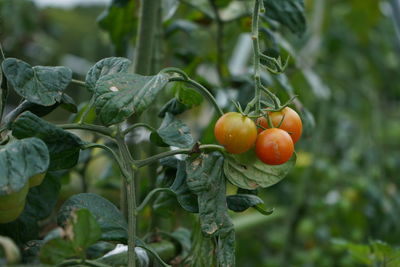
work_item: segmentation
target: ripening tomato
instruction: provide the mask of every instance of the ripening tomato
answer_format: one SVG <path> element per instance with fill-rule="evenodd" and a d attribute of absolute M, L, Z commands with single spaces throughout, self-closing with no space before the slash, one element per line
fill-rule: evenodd
<path fill-rule="evenodd" d="M 256 143 L 256 154 L 259 159 L 263 162 L 270 165 L 279 165 L 284 163 L 288 161 L 292 157 L 294 150 L 294 145 L 292 139 L 289 134 L 285 131 L 277 128 L 271 128 L 263 131 L 259 134 Z"/>
<path fill-rule="evenodd" d="M 255 142 L 257 138 L 257 128 L 254 122 L 249 118 L 239 113 L 235 112 L 229 112 L 220 117 L 216 123 L 214 130 L 215 137 L 220 144 L 223 145 L 228 152 L 233 154 L 237 154 L 245 152 L 254 146 Z"/>
<path fill-rule="evenodd" d="M 289 107 L 285 107 L 285 108 L 278 112 L 269 112 L 270 117 L 273 125 L 276 127 L 281 123 L 279 128 L 289 133 L 292 139 L 294 144 L 299 140 L 302 133 L 302 122 L 300 117 L 297 112 Z M 269 128 L 269 126 L 266 118 L 261 117 L 257 119 L 257 124 L 261 125 L 264 128 Z M 259 134 L 263 129 L 259 128 L 258 130 Z M 283 122 L 282 120 L 283 117 Z"/>

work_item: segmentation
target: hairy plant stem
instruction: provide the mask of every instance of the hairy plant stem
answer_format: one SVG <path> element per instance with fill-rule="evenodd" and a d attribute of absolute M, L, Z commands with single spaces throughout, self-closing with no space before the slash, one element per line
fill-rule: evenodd
<path fill-rule="evenodd" d="M 255 113 L 260 115 L 261 109 L 261 91 L 264 91 L 273 102 L 275 109 L 279 109 L 279 103 L 276 96 L 265 87 L 262 85 L 261 78 L 261 69 L 260 60 L 261 54 L 260 50 L 259 33 L 259 16 L 261 4 L 260 0 L 255 0 L 254 4 L 254 8 L 252 18 L 252 35 L 253 45 L 254 67 L 255 94 L 255 96 L 253 99 L 247 106 L 244 112 L 246 114 L 250 112 L 251 108 L 255 107 Z"/>
<path fill-rule="evenodd" d="M 128 221 L 128 267 L 135 267 L 136 265 L 135 243 L 136 235 L 136 203 L 135 180 L 135 174 L 136 166 L 132 165 L 133 159 L 122 134 L 123 133 L 119 131 L 116 139 L 118 147 L 121 153 L 122 161 L 125 170 L 127 175 L 126 180 L 127 187 Z"/>
<path fill-rule="evenodd" d="M 252 20 L 252 37 L 253 43 L 254 65 L 254 69 L 255 91 L 255 110 L 258 115 L 260 112 L 261 107 L 260 103 L 261 93 L 261 89 L 260 64 L 260 57 L 259 34 L 259 20 L 260 4 L 260 0 L 255 0 L 255 1 Z"/>

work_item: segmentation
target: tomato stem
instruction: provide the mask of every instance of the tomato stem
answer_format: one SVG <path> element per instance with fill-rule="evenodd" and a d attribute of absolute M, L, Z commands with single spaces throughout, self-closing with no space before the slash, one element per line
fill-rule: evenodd
<path fill-rule="evenodd" d="M 181 77 L 172 77 L 168 80 L 171 82 L 177 81 L 179 82 L 183 82 L 187 83 L 191 85 L 205 97 L 209 102 L 209 103 L 213 105 L 215 109 L 219 114 L 220 116 L 224 115 L 224 113 L 220 107 L 218 105 L 215 98 L 214 97 L 206 88 L 197 82 L 189 78 L 190 79 L 186 79 Z"/>
<path fill-rule="evenodd" d="M 124 169 L 126 176 L 127 192 L 128 214 L 128 267 L 135 267 L 136 265 L 135 240 L 136 238 L 136 196 L 135 179 L 135 175 L 136 165 L 132 164 L 133 160 L 132 156 L 130 153 L 121 130 L 119 129 L 116 141 L 122 157 L 122 165 Z"/>
<path fill-rule="evenodd" d="M 145 159 L 141 160 L 134 161 L 135 167 L 139 168 L 143 167 L 157 161 L 163 158 L 179 154 L 188 154 L 195 153 L 194 149 L 193 148 L 189 148 L 187 149 L 180 149 L 163 152 L 152 156 Z M 202 145 L 198 146 L 199 150 L 208 150 L 221 151 L 221 152 L 225 151 L 225 148 L 221 146 L 212 144 L 204 144 L 206 145 Z"/>
<path fill-rule="evenodd" d="M 133 130 L 140 127 L 146 128 L 151 131 L 153 132 L 157 130 L 153 127 L 145 123 L 137 123 L 132 125 L 131 125 L 122 132 L 122 135 L 126 135 L 127 134 Z"/>

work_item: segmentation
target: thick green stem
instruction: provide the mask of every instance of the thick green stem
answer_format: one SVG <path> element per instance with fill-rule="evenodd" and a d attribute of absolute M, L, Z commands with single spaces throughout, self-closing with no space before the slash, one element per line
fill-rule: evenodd
<path fill-rule="evenodd" d="M 145 75 L 149 75 L 151 70 L 151 66 L 154 48 L 155 46 L 155 40 L 157 20 L 157 16 L 160 4 L 160 0 L 142 0 L 141 5 L 139 21 L 139 30 L 137 42 L 137 46 L 135 54 L 134 63 L 134 72 L 140 74 Z"/>
<path fill-rule="evenodd" d="M 161 159 L 170 156 L 180 154 L 190 154 L 196 152 L 191 148 L 189 149 L 180 149 L 168 151 L 152 156 L 146 159 L 135 161 L 135 166 L 139 168 L 148 165 Z M 203 145 L 199 146 L 199 150 L 210 150 L 221 151 L 225 151 L 224 147 L 217 145 L 207 144 L 209 145 Z"/>
<path fill-rule="evenodd" d="M 122 156 L 122 160 L 124 168 L 127 174 L 126 180 L 127 188 L 128 217 L 128 267 L 135 267 L 136 265 L 135 243 L 136 235 L 136 203 L 135 180 L 135 168 L 133 164 L 132 166 L 133 159 L 125 142 L 124 137 L 121 132 L 119 132 L 116 140 L 120 151 Z"/>
<path fill-rule="evenodd" d="M 173 77 L 168 80 L 170 81 L 176 81 L 183 82 L 187 83 L 191 85 L 205 97 L 214 107 L 219 114 L 220 115 L 222 116 L 224 113 L 218 105 L 215 98 L 214 97 L 206 88 L 197 82 L 191 79 L 186 79 L 183 77 Z"/>
<path fill-rule="evenodd" d="M 252 20 L 252 35 L 253 43 L 254 65 L 254 69 L 255 91 L 255 100 L 256 114 L 260 113 L 261 106 L 260 105 L 261 91 L 260 86 L 261 88 L 260 66 L 260 61 L 259 34 L 259 20 L 260 2 L 259 0 L 255 0 L 255 1 Z"/>

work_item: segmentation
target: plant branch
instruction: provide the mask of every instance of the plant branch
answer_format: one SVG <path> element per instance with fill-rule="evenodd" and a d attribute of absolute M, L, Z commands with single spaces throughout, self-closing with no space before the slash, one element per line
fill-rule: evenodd
<path fill-rule="evenodd" d="M 214 107 L 221 117 L 224 113 L 218 105 L 215 98 L 214 97 L 206 88 L 197 82 L 189 78 L 190 79 L 186 79 L 181 77 L 172 77 L 168 80 L 171 82 L 177 81 L 179 82 L 183 82 L 187 83 L 191 85 L 205 97 Z"/>
<path fill-rule="evenodd" d="M 73 123 L 75 124 L 64 124 L 56 125 L 59 127 L 65 129 L 76 129 L 85 130 L 98 133 L 110 137 L 114 137 L 113 132 L 113 131 L 106 127 L 98 125 L 88 124 L 79 124 Z"/>
<path fill-rule="evenodd" d="M 111 154 L 118 165 L 122 174 L 126 177 L 128 177 L 128 175 L 124 167 L 121 163 L 121 158 L 116 154 L 114 150 L 113 150 L 109 147 L 105 145 L 94 143 L 89 143 L 85 145 L 84 145 L 82 149 L 84 150 L 92 148 L 100 148 L 107 151 Z"/>
<path fill-rule="evenodd" d="M 137 207 L 136 211 L 137 215 L 140 211 L 142 211 L 152 198 L 154 196 L 158 193 L 161 192 L 172 193 L 170 188 L 155 188 L 147 194 L 147 195 L 140 205 Z"/>
<path fill-rule="evenodd" d="M 146 128 L 151 131 L 155 131 L 157 130 L 153 127 L 145 123 L 138 123 L 134 124 L 126 128 L 122 133 L 122 135 L 126 135 L 127 134 L 133 130 L 137 128 L 142 127 Z"/>
<path fill-rule="evenodd" d="M 197 151 L 192 148 L 188 149 L 180 149 L 163 152 L 161 153 L 142 160 L 134 161 L 136 167 L 140 168 L 144 166 L 148 165 L 159 160 L 160 159 L 171 156 L 179 154 L 191 154 L 197 152 Z M 209 144 L 205 144 L 207 145 L 201 145 L 197 148 L 200 150 L 208 150 L 225 151 L 224 147 L 217 145 Z"/>
<path fill-rule="evenodd" d="M 255 91 L 255 105 L 256 113 L 260 113 L 261 106 L 260 103 L 261 93 L 260 89 L 261 85 L 260 68 L 260 59 L 259 36 L 259 20 L 260 4 L 260 0 L 255 0 L 255 1 L 252 20 L 252 37 L 253 43 L 254 65 L 254 69 Z"/>
<path fill-rule="evenodd" d="M 87 86 L 85 82 L 83 81 L 78 80 L 74 79 L 72 79 L 71 82 L 73 84 L 81 86 L 86 88 Z"/>

